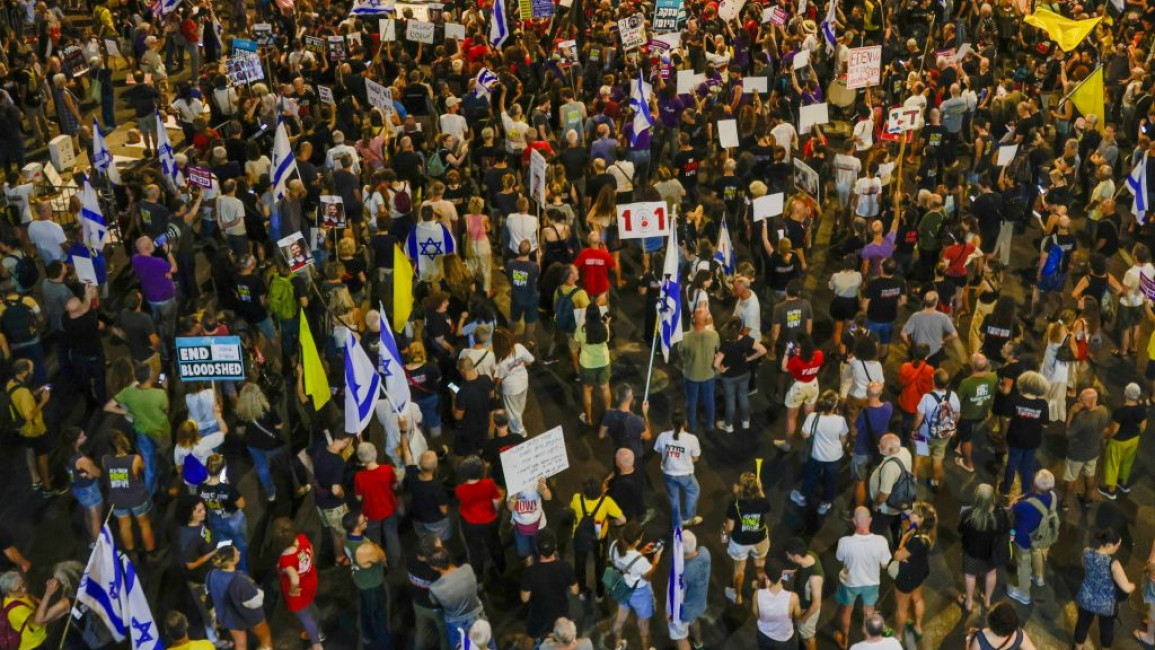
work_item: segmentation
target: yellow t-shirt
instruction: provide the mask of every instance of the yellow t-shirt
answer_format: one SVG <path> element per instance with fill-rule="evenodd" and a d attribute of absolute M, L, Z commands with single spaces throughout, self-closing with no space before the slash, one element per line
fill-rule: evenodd
<path fill-rule="evenodd" d="M 191 640 L 183 644 L 179 645 L 170 646 L 169 650 L 215 650 L 215 646 L 210 642 L 206 640 Z"/>
<path fill-rule="evenodd" d="M 12 390 L 10 396 L 12 408 L 19 413 L 24 420 L 24 424 L 20 427 L 20 435 L 30 438 L 40 437 L 45 434 L 47 430 L 42 410 L 31 416 L 36 409 L 37 400 L 30 388 L 23 387 Z M 10 380 L 5 389 L 9 389 L 15 384 L 15 380 Z"/>
<path fill-rule="evenodd" d="M 11 597 L 4 598 L 3 605 L 6 609 L 14 601 L 20 601 L 24 605 L 15 605 L 8 613 L 8 623 L 14 630 L 21 631 L 21 639 L 19 650 L 31 650 L 40 646 L 45 642 L 47 635 L 47 630 L 45 626 L 35 624 L 31 619 L 36 610 L 36 606 L 29 596 L 15 598 Z"/>
<path fill-rule="evenodd" d="M 594 518 L 595 530 L 600 530 L 599 538 L 604 539 L 608 533 L 610 527 L 606 524 L 606 520 L 624 518 L 623 513 L 612 497 L 606 495 L 600 506 L 597 506 L 599 499 L 587 500 L 579 492 L 573 496 L 570 506 L 574 514 L 574 531 L 576 532 L 578 523 L 583 517 L 583 500 L 586 514 Z"/>

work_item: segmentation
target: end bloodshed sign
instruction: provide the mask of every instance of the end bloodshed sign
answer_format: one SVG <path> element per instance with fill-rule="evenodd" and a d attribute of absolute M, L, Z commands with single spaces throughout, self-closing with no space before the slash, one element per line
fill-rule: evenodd
<path fill-rule="evenodd" d="M 244 380 L 245 376 L 241 341 L 238 336 L 227 337 L 178 337 L 176 341 L 179 376 L 182 381 L 199 381 Z"/>

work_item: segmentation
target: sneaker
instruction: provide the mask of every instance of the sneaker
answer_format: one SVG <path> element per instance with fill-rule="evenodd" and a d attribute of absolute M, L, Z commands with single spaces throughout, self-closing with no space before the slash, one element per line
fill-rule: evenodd
<path fill-rule="evenodd" d="M 1036 587 L 1045 587 L 1045 579 L 1042 577 L 1032 577 L 1031 580 L 1032 584 Z"/>
<path fill-rule="evenodd" d="M 1131 490 L 1131 486 L 1127 484 L 1123 483 L 1117 483 L 1116 489 L 1124 494 L 1130 494 Z"/>
<path fill-rule="evenodd" d="M 820 516 L 824 516 L 830 511 L 832 507 L 832 503 L 828 502 L 823 502 L 818 506 L 817 512 Z"/>
<path fill-rule="evenodd" d="M 806 498 L 797 490 L 792 490 L 789 497 L 797 506 L 801 507 L 805 507 L 807 502 Z"/>
<path fill-rule="evenodd" d="M 732 603 L 736 603 L 737 595 L 736 590 L 732 587 L 726 587 L 724 591 L 725 597 Z"/>
<path fill-rule="evenodd" d="M 742 421 L 742 429 L 746 430 L 750 429 L 750 424 L 751 424 L 749 420 L 744 420 L 746 421 Z"/>
<path fill-rule="evenodd" d="M 783 440 L 778 440 L 774 442 L 774 446 L 779 450 L 783 452 L 787 452 L 791 451 L 791 446 L 787 441 Z"/>
<path fill-rule="evenodd" d="M 759 390 L 756 386 L 755 388 L 751 390 L 748 394 L 749 396 L 753 396 L 758 394 Z"/>
<path fill-rule="evenodd" d="M 696 526 L 702 523 L 703 519 L 701 516 L 695 516 L 682 523 L 685 528 Z"/>
<path fill-rule="evenodd" d="M 732 433 L 735 429 L 729 424 L 723 421 L 719 421 L 721 422 L 716 423 L 716 427 L 720 430 L 728 433 Z"/>
<path fill-rule="evenodd" d="M 1031 600 L 1030 596 L 1014 587 L 1008 587 L 1007 592 L 1007 596 L 1023 605 L 1027 606 L 1031 605 Z"/>
<path fill-rule="evenodd" d="M 585 413 L 583 412 L 579 414 L 579 420 L 584 424 L 589 425 L 589 422 L 587 417 Z"/>
<path fill-rule="evenodd" d="M 1098 486 L 1097 489 L 1100 494 L 1105 498 L 1111 500 L 1116 500 L 1116 495 L 1113 490 L 1109 490 L 1102 486 Z"/>

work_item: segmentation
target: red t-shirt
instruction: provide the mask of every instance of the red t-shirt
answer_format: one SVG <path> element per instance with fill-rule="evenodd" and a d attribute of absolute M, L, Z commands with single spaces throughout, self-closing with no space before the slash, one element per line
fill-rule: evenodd
<path fill-rule="evenodd" d="M 609 290 L 609 270 L 615 267 L 612 255 L 605 248 L 586 248 L 580 252 L 574 263 L 580 273 L 582 285 L 591 298 L 598 295 L 605 293 Z"/>
<path fill-rule="evenodd" d="M 787 369 L 796 381 L 803 383 L 810 383 L 816 380 L 819 371 L 823 363 L 824 357 L 822 351 L 816 350 L 809 362 L 803 361 L 800 356 L 795 355 L 790 358 L 787 363 Z"/>
<path fill-rule="evenodd" d="M 354 482 L 355 494 L 362 499 L 362 512 L 368 520 L 382 520 L 392 516 L 396 508 L 396 497 L 393 491 L 393 487 L 397 481 L 393 468 L 388 465 L 380 465 L 373 470 L 367 470 L 359 472 L 355 475 Z"/>
<path fill-rule="evenodd" d="M 282 591 L 290 612 L 296 612 L 303 609 L 313 602 L 317 591 L 317 574 L 315 565 L 314 550 L 307 537 L 303 534 L 297 534 L 297 550 L 283 552 L 279 558 L 278 566 Z M 298 596 L 290 596 L 291 582 L 284 570 L 292 568 L 298 574 L 300 591 Z"/>
<path fill-rule="evenodd" d="M 494 480 L 486 478 L 474 483 L 462 483 L 455 488 L 455 495 L 459 502 L 459 512 L 461 517 L 465 522 L 476 525 L 491 523 L 497 519 L 497 512 L 492 501 L 502 498 L 500 492 Z"/>

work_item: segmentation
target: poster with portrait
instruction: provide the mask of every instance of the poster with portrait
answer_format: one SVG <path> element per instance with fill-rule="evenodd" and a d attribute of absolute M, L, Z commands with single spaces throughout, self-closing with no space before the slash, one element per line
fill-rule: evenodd
<path fill-rule="evenodd" d="M 794 184 L 797 189 L 806 193 L 816 200 L 818 200 L 820 185 L 819 174 L 811 167 L 797 157 L 793 159 L 794 169 Z"/>
<path fill-rule="evenodd" d="M 314 260 L 310 248 L 301 232 L 297 232 L 278 240 L 278 246 L 291 271 L 298 272 L 313 264 Z"/>
<path fill-rule="evenodd" d="M 347 58 L 348 54 L 345 40 L 343 36 L 331 36 L 327 38 L 327 47 L 328 59 L 331 61 L 342 61 Z"/>
<path fill-rule="evenodd" d="M 346 226 L 346 217 L 342 197 L 335 195 L 321 195 L 320 197 L 322 212 L 322 226 L 329 228 L 335 227 L 342 228 Z"/>

